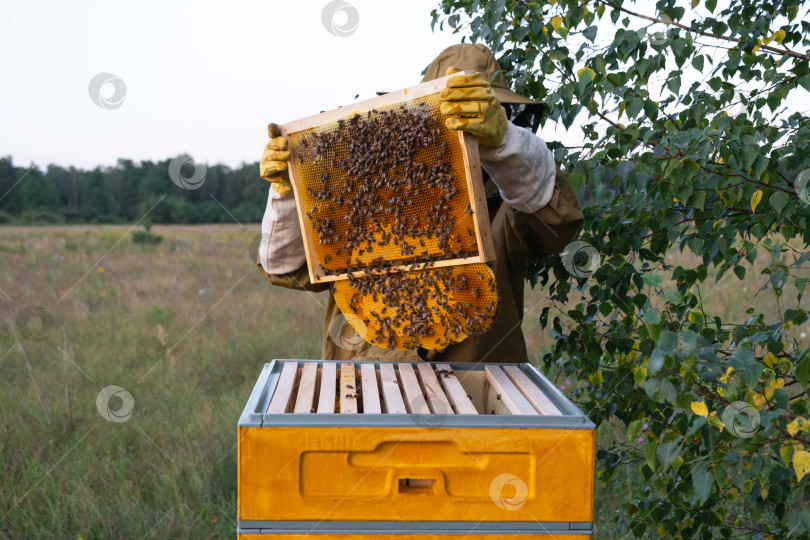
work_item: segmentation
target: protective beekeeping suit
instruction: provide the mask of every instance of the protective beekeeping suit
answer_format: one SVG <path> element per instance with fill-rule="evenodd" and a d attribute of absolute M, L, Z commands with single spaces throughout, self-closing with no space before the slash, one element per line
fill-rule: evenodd
<path fill-rule="evenodd" d="M 497 315 L 489 331 L 481 335 L 471 336 L 440 351 L 422 349 L 403 351 L 378 348 L 348 334 L 352 333 L 330 291 L 324 325 L 322 355 L 324 359 L 437 360 L 451 362 L 523 362 L 528 360 L 521 324 L 524 312 L 524 263 L 532 258 L 561 252 L 584 220 L 574 193 L 565 176 L 556 165 L 544 141 L 533 133 L 539 123 L 539 104 L 508 89 L 500 67 L 489 49 L 480 44 L 461 44 L 448 47 L 428 66 L 423 82 L 462 70 L 475 71 L 472 75 L 459 74 L 449 80 L 440 107 L 448 128 L 466 131 L 478 137 L 496 258 L 489 264 L 494 272 L 500 299 Z M 263 238 L 258 255 L 258 267 L 271 283 L 284 287 L 318 292 L 331 290 L 328 283 L 310 284 L 301 231 L 287 173 L 288 147 L 285 138 L 277 137 L 269 141 L 260 160 L 261 176 L 272 182 L 262 226 Z M 514 124 L 531 124 L 528 129 Z"/>

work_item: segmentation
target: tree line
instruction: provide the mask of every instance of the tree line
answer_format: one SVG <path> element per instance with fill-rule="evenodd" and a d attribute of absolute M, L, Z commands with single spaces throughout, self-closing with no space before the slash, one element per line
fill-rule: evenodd
<path fill-rule="evenodd" d="M 119 223 L 134 222 L 144 217 L 153 222 L 182 224 L 261 221 L 266 203 L 268 184 L 258 176 L 258 163 L 250 163 L 234 168 L 219 164 L 207 166 L 204 179 L 197 189 L 184 189 L 172 181 L 169 172 L 169 160 L 136 162 L 129 159 L 119 159 L 115 165 L 87 170 L 50 164 L 43 170 L 36 166 L 27 167 L 15 165 L 11 156 L 0 158 L 0 224 L 101 223 Z M 190 178 L 194 175 L 193 163 L 186 163 L 181 170 L 183 177 Z"/>

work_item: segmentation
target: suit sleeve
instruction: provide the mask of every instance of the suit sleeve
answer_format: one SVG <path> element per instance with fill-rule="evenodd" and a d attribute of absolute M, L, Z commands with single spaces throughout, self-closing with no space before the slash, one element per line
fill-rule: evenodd
<path fill-rule="evenodd" d="M 509 123 L 503 143 L 497 148 L 480 148 L 482 165 L 497 186 L 506 205 L 507 235 L 507 250 L 511 259 L 529 259 L 561 252 L 573 237 L 584 221 L 576 196 L 566 176 L 554 162 L 553 155 L 541 138 L 529 131 Z"/>
<path fill-rule="evenodd" d="M 267 206 L 262 223 L 262 237 L 257 256 L 257 265 L 260 272 L 273 284 L 287 288 L 317 292 L 329 289 L 329 284 L 312 284 L 309 280 L 303 241 L 294 198 L 290 196 L 282 197 L 272 187 L 269 191 Z"/>

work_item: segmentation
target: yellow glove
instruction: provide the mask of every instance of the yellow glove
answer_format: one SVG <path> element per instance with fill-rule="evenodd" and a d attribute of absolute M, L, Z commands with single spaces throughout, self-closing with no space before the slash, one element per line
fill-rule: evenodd
<path fill-rule="evenodd" d="M 292 190 L 289 177 L 287 161 L 290 157 L 290 152 L 288 149 L 288 143 L 285 137 L 281 136 L 277 126 L 271 123 L 268 127 L 270 139 L 263 152 L 260 161 L 260 176 L 265 179 L 271 182 L 273 188 L 277 193 L 283 197 L 287 196 Z"/>
<path fill-rule="evenodd" d="M 477 136 L 481 145 L 492 147 L 496 147 L 500 145 L 505 135 L 507 127 L 507 119 L 505 111 L 490 85 L 479 72 L 469 75 L 458 75 L 448 80 L 446 87 L 440 94 L 441 99 L 440 110 L 442 114 L 446 116 L 446 128 L 454 130 L 461 130 Z M 457 68 L 450 66 L 447 70 L 446 75 L 451 75 L 458 72 Z"/>

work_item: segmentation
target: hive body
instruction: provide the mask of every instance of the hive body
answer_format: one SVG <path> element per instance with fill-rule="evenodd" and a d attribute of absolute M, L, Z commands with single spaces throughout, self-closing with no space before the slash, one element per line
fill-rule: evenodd
<path fill-rule="evenodd" d="M 308 533 L 317 538 L 370 538 L 390 535 L 394 538 L 498 538 L 511 535 L 522 538 L 589 538 L 593 512 L 594 425 L 529 364 L 501 365 L 307 361 L 287 361 L 267 363 L 239 422 L 239 460 L 238 515 L 240 538 L 289 538 Z"/>

